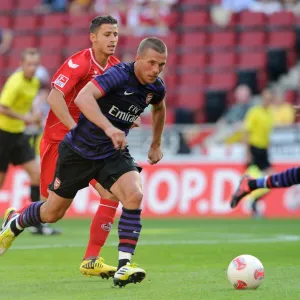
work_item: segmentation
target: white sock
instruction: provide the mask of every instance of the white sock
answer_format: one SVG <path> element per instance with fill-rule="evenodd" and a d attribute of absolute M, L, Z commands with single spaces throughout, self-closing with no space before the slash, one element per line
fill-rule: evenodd
<path fill-rule="evenodd" d="M 127 260 L 131 261 L 132 254 L 130 253 L 125 252 L 121 251 L 119 251 L 119 260 L 123 259 L 127 259 Z"/>
<path fill-rule="evenodd" d="M 16 228 L 19 230 L 24 230 L 24 228 L 19 225 L 17 218 L 16 218 L 15 222 L 16 220 Z"/>

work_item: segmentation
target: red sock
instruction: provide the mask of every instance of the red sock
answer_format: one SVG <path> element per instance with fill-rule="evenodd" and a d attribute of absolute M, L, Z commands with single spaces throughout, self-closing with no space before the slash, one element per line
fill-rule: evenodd
<path fill-rule="evenodd" d="M 16 211 L 16 213 L 20 214 L 24 212 L 32 203 L 32 202 L 28 204 Z"/>
<path fill-rule="evenodd" d="M 99 255 L 101 248 L 105 243 L 111 229 L 111 225 L 114 223 L 114 219 L 118 205 L 118 202 L 112 200 L 106 199 L 101 199 L 100 204 L 97 210 L 90 227 L 90 237 L 89 241 L 84 258 L 92 257 L 96 257 Z"/>

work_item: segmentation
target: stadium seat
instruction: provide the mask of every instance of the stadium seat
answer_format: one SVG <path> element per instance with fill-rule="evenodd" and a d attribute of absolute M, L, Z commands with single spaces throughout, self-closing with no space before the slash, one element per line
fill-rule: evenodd
<path fill-rule="evenodd" d="M 268 25 L 269 29 L 273 30 L 284 29 L 292 29 L 295 20 L 294 13 L 292 12 L 283 11 L 279 12 L 276 12 L 270 15 L 268 19 Z"/>
<path fill-rule="evenodd" d="M 195 52 L 193 53 L 183 53 L 181 56 L 181 62 L 179 66 L 179 69 L 180 71 L 185 73 L 196 70 L 203 71 L 206 65 L 207 61 L 207 56 L 205 53 L 201 52 Z"/>
<path fill-rule="evenodd" d="M 236 84 L 236 74 L 232 73 L 224 72 L 222 73 L 214 73 L 208 74 L 208 85 L 207 85 L 209 90 L 226 90 L 224 91 L 230 90 L 234 88 Z"/>
<path fill-rule="evenodd" d="M 11 73 L 15 71 L 20 65 L 20 57 L 19 55 L 15 55 L 11 54 L 10 56 L 9 54 L 7 68 L 6 70 L 7 74 L 6 74 L 7 76 L 11 75 Z"/>
<path fill-rule="evenodd" d="M 65 37 L 62 35 L 42 35 L 40 38 L 39 47 L 42 53 L 56 53 L 61 52 L 61 46 L 59 45 L 63 45 L 65 40 Z"/>
<path fill-rule="evenodd" d="M 181 38 L 181 43 L 180 47 L 181 51 L 184 51 L 189 52 L 198 50 L 205 47 L 206 46 L 207 38 L 207 34 L 203 32 L 192 32 L 188 33 L 182 33 Z"/>
<path fill-rule="evenodd" d="M 4 16 L 0 15 L 0 27 L 1 29 L 5 28 L 7 29 L 11 28 L 11 26 L 12 20 L 10 16 Z"/>
<path fill-rule="evenodd" d="M 12 48 L 12 53 L 13 51 L 16 55 L 16 52 L 19 53 L 25 49 L 25 48 L 32 47 L 37 47 L 37 41 L 35 35 L 30 35 L 32 36 L 18 36 L 13 39 Z"/>
<path fill-rule="evenodd" d="M 89 37 L 85 32 L 84 34 L 80 34 L 72 35 L 67 36 L 65 48 L 69 53 L 72 52 L 72 54 L 76 52 L 85 48 L 89 48 L 90 46 L 90 42 Z"/>
<path fill-rule="evenodd" d="M 54 32 L 61 33 L 61 35 L 64 31 L 66 26 L 67 20 L 67 15 L 65 14 L 53 14 L 51 15 L 46 15 L 42 16 L 41 20 L 41 24 L 40 29 L 42 33 Z"/>
<path fill-rule="evenodd" d="M 181 23 L 183 31 L 184 30 L 193 28 L 194 29 L 205 29 L 206 27 L 209 23 L 209 16 L 207 12 L 205 11 L 187 11 L 183 13 L 182 24 Z"/>
<path fill-rule="evenodd" d="M 180 74 L 179 79 L 179 85 L 181 90 L 189 91 L 192 90 L 200 90 L 204 88 L 205 86 L 206 81 L 206 77 L 204 73 L 202 72 L 195 72 L 197 73 L 192 73 Z"/>
<path fill-rule="evenodd" d="M 18 34 L 22 34 L 23 35 L 24 33 L 28 34 L 33 34 L 35 33 L 38 26 L 38 20 L 36 16 L 34 15 L 26 16 L 22 15 L 18 15 L 14 17 L 14 22 L 13 27 L 14 31 Z"/>
<path fill-rule="evenodd" d="M 8 15 L 12 12 L 14 11 L 14 2 L 12 1 L 0 1 L 0 15 Z"/>
<path fill-rule="evenodd" d="M 268 43 L 268 47 L 271 48 L 280 48 L 289 49 L 294 47 L 296 39 L 296 37 L 293 31 L 287 31 L 278 31 L 270 32 L 269 34 Z"/>
<path fill-rule="evenodd" d="M 235 52 L 228 51 L 230 52 L 212 52 L 209 57 L 209 61 L 208 65 L 209 69 L 218 70 L 226 70 L 231 69 L 232 71 L 235 67 L 236 60 L 236 56 Z"/>
<path fill-rule="evenodd" d="M 208 43 L 211 50 L 222 50 L 227 49 L 229 50 L 234 48 L 236 41 L 236 37 L 235 32 L 231 31 L 227 31 L 225 32 L 214 32 L 209 35 L 208 40 L 209 40 Z"/>
<path fill-rule="evenodd" d="M 258 31 L 254 31 L 252 32 L 243 32 L 240 34 L 239 43 L 239 47 L 244 50 L 252 49 L 250 50 L 258 49 L 256 50 L 261 49 L 261 50 L 265 48 L 266 38 L 266 36 L 264 32 Z"/>
<path fill-rule="evenodd" d="M 96 16 L 89 14 L 82 14 L 78 15 L 69 15 L 67 21 L 68 25 L 68 29 L 71 31 L 83 31 L 87 33 L 89 32 L 89 30 L 90 24 L 93 19 Z"/>
<path fill-rule="evenodd" d="M 180 107 L 192 110 L 192 111 L 200 109 L 202 109 L 204 105 L 204 99 L 203 92 L 198 91 L 192 91 L 180 90 L 179 88 L 178 92 L 177 103 L 177 107 Z"/>
<path fill-rule="evenodd" d="M 59 52 L 58 54 L 50 54 L 42 55 L 41 58 L 41 64 L 46 67 L 49 72 L 51 75 L 52 76 L 60 66 L 61 65 L 63 61 L 62 56 Z"/>
<path fill-rule="evenodd" d="M 17 0 L 16 11 L 19 13 L 28 13 L 32 12 L 33 13 L 35 8 L 39 6 L 41 3 L 41 1 L 39 0 Z"/>
<path fill-rule="evenodd" d="M 267 60 L 265 51 L 264 53 L 263 51 L 260 52 L 243 52 L 239 53 L 238 60 L 238 68 L 243 69 L 261 69 L 265 68 Z"/>
<path fill-rule="evenodd" d="M 256 13 L 248 11 L 244 11 L 240 13 L 239 24 L 239 28 L 242 30 L 255 30 L 262 29 L 265 27 L 266 19 L 266 15 L 263 13 Z"/>
<path fill-rule="evenodd" d="M 211 0 L 183 0 L 181 1 L 182 5 L 183 5 L 202 6 L 209 6 L 211 4 Z"/>

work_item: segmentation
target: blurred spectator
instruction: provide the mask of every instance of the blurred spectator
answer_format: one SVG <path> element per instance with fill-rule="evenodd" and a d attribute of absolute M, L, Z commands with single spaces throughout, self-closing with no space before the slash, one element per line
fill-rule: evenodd
<path fill-rule="evenodd" d="M 74 15 L 78 15 L 92 11 L 93 11 L 94 7 L 93 4 L 95 3 L 91 0 L 74 0 L 70 2 L 68 10 L 70 14 Z"/>
<path fill-rule="evenodd" d="M 51 12 L 63 12 L 67 11 L 68 2 L 70 2 L 67 0 L 42 0 L 41 3 L 40 7 L 37 9 L 39 13 L 46 13 L 44 14 Z"/>
<path fill-rule="evenodd" d="M 221 5 L 223 8 L 233 12 L 239 12 L 245 10 L 247 10 L 252 3 L 256 1 L 252 0 L 222 0 Z"/>
<path fill-rule="evenodd" d="M 284 10 L 289 11 L 290 11 L 296 14 L 300 14 L 300 2 L 296 0 L 283 0 L 282 3 Z"/>
<path fill-rule="evenodd" d="M 286 102 L 284 97 L 282 91 L 278 90 L 276 90 L 274 96 L 274 100 L 271 107 L 270 107 L 272 114 L 273 112 L 274 125 L 277 126 L 285 126 L 293 124 L 295 120 L 295 115 L 293 107 L 290 103 Z"/>
<path fill-rule="evenodd" d="M 249 10 L 255 12 L 261 12 L 267 14 L 271 14 L 279 11 L 282 10 L 282 7 L 280 2 L 279 1 L 271 0 L 257 0 L 252 2 L 249 7 Z"/>
<path fill-rule="evenodd" d="M 223 143 L 224 141 L 230 143 L 236 142 L 241 139 L 242 135 L 243 120 L 247 112 L 252 105 L 251 98 L 251 92 L 250 88 L 246 85 L 240 85 L 235 89 L 234 96 L 236 103 L 232 105 L 222 118 L 216 123 L 215 133 L 207 139 L 206 144 L 217 143 Z"/>
<path fill-rule="evenodd" d="M 12 43 L 13 35 L 12 31 L 8 29 L 1 29 L 0 32 L 0 55 L 1 55 L 7 52 L 10 48 Z"/>

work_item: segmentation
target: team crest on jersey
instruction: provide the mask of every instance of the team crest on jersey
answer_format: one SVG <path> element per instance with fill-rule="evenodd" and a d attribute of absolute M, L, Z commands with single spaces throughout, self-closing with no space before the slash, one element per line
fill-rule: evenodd
<path fill-rule="evenodd" d="M 146 104 L 149 104 L 151 101 L 153 97 L 153 93 L 148 93 L 146 97 Z"/>
<path fill-rule="evenodd" d="M 57 78 L 54 83 L 55 84 L 60 87 L 63 88 L 67 82 L 68 82 L 69 78 L 61 74 L 60 74 Z"/>
<path fill-rule="evenodd" d="M 57 177 L 56 177 L 54 181 L 54 190 L 58 189 L 61 183 L 60 179 Z"/>

